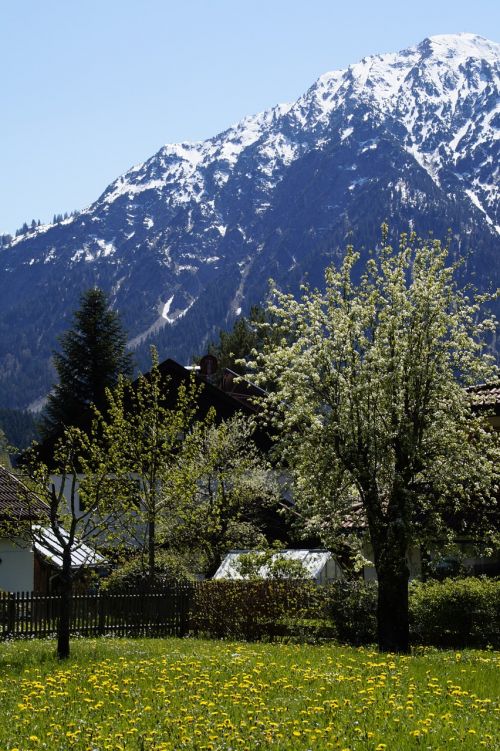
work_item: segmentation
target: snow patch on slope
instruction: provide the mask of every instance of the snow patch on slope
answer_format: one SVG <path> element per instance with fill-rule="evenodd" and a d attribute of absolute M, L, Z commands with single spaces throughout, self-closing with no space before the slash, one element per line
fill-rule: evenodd
<path fill-rule="evenodd" d="M 166 321 L 171 323 L 174 319 L 169 318 L 169 314 L 170 308 L 174 298 L 174 296 L 171 296 L 165 303 L 163 306 L 162 312 L 162 316 Z"/>

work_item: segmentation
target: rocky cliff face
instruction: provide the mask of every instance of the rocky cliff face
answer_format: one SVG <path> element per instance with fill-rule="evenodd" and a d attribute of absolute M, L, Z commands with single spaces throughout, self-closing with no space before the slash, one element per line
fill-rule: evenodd
<path fill-rule="evenodd" d="M 42 226 L 16 238 L 0 254 L 0 406 L 26 406 L 46 394 L 52 380 L 49 358 L 58 334 L 67 326 L 81 291 L 95 283 L 108 291 L 126 326 L 141 363 L 151 342 L 158 345 L 161 355 L 186 360 L 203 349 L 208 339 L 263 297 L 269 276 L 294 290 L 305 277 L 319 283 L 325 264 L 338 260 L 348 241 L 359 247 L 376 244 L 381 223 L 388 220 L 394 233 L 413 227 L 422 235 L 430 231 L 442 238 L 451 230 L 453 253 L 466 255 L 464 276 L 484 288 L 499 281 L 498 239 L 500 235 L 498 161 L 500 45 L 470 34 L 433 37 L 405 51 L 366 58 L 344 70 L 325 74 L 297 101 L 246 119 L 206 142 L 167 145 L 145 163 L 135 167 L 112 183 L 92 206 L 59 224 Z"/>

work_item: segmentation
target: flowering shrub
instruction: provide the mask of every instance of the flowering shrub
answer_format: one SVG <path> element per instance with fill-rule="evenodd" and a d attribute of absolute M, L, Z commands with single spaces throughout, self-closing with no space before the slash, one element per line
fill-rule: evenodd
<path fill-rule="evenodd" d="M 176 582 L 193 581 L 193 577 L 186 562 L 182 557 L 170 552 L 165 551 L 157 553 L 154 581 L 150 580 L 147 569 L 147 564 L 140 557 L 136 557 L 126 562 L 111 573 L 102 583 L 102 590 L 112 593 L 120 593 L 128 589 L 137 590 L 150 588 L 156 589 L 171 585 Z"/>

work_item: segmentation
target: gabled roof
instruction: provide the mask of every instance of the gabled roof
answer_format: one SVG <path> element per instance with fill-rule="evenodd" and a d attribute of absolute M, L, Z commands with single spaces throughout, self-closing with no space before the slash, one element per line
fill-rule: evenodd
<path fill-rule="evenodd" d="M 259 410 L 250 398 L 265 393 L 247 381 L 238 383 L 238 393 L 232 393 L 230 389 L 226 390 L 218 387 L 205 378 L 202 373 L 183 366 L 170 358 L 163 361 L 159 364 L 160 373 L 164 377 L 170 379 L 174 389 L 170 390 L 166 387 L 166 403 L 169 407 L 174 406 L 177 390 L 181 383 L 186 383 L 194 376 L 196 383 L 203 386 L 201 392 L 197 398 L 198 407 L 197 418 L 205 417 L 210 408 L 214 408 L 218 420 L 226 420 L 237 414 L 249 417 Z M 253 437 L 255 443 L 262 451 L 268 451 L 271 447 L 272 442 L 267 432 L 258 426 Z"/>
<path fill-rule="evenodd" d="M 492 410 L 496 415 L 500 414 L 500 379 L 498 380 L 473 386 L 468 388 L 467 391 L 471 394 L 472 398 L 473 407 L 479 410 L 487 409 Z"/>
<path fill-rule="evenodd" d="M 26 521 L 40 519 L 48 516 L 49 512 L 48 506 L 16 476 L 11 472 L 0 466 L 0 519 L 12 521 L 17 520 Z"/>
<path fill-rule="evenodd" d="M 218 387 L 205 378 L 200 372 L 181 365 L 172 359 L 168 358 L 159 364 L 160 373 L 170 378 L 174 386 L 178 387 L 182 382 L 186 382 L 194 375 L 195 380 L 198 384 L 203 385 L 203 389 L 198 399 L 200 414 L 202 417 L 212 407 L 216 408 L 217 415 L 224 419 L 232 416 L 236 413 L 254 414 L 256 410 L 254 406 L 237 398 L 230 393 Z"/>
<path fill-rule="evenodd" d="M 33 542 L 35 551 L 47 561 L 57 568 L 62 568 L 62 560 L 63 550 L 59 541 L 51 529 L 43 526 L 36 526 L 34 532 Z M 71 568 L 78 569 L 82 567 L 96 567 L 105 565 L 105 559 L 91 547 L 76 539 L 73 547 L 71 551 Z M 64 529 L 60 528 L 60 533 L 64 540 L 68 541 L 68 534 Z"/>

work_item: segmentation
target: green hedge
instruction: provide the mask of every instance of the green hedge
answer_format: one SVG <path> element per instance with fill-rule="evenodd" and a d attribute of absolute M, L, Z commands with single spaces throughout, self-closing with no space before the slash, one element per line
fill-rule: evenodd
<path fill-rule="evenodd" d="M 500 580 L 470 577 L 462 579 L 450 579 L 439 582 L 435 581 L 413 584 L 410 589 L 410 624 L 413 643 L 455 648 L 491 646 L 495 648 L 500 647 Z"/>
<path fill-rule="evenodd" d="M 341 581 L 330 583 L 325 589 L 325 596 L 327 613 L 335 626 L 339 641 L 355 645 L 367 644 L 376 642 L 377 636 L 377 620 L 376 616 L 377 604 L 377 584 L 372 582 L 367 583 L 361 580 Z"/>
<path fill-rule="evenodd" d="M 324 587 L 318 587 L 311 582 L 283 580 L 269 581 L 207 581 L 198 585 L 194 593 L 191 611 L 191 627 L 194 633 L 209 637 L 253 640 L 289 637 L 310 640 L 329 638 L 356 645 L 376 643 L 377 627 L 376 620 L 377 584 L 358 581 L 339 581 Z M 500 646 L 500 580 L 467 578 L 442 582 L 412 583 L 410 587 L 410 627 L 412 643 L 449 648 Z"/>
<path fill-rule="evenodd" d="M 274 638 L 278 636 L 301 635 L 307 638 L 308 626 L 322 614 L 324 609 L 323 592 L 311 582 L 283 580 L 272 580 L 230 581 L 212 580 L 201 583 L 195 590 L 191 610 L 191 625 L 195 633 L 209 637 L 252 640 Z"/>

